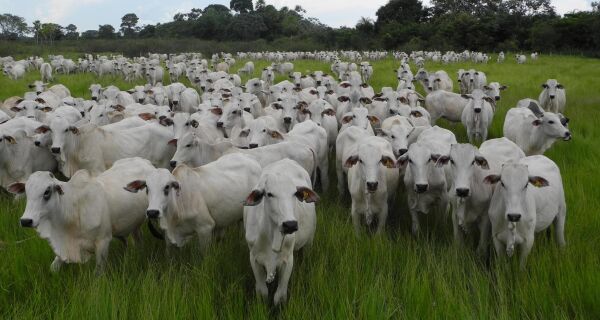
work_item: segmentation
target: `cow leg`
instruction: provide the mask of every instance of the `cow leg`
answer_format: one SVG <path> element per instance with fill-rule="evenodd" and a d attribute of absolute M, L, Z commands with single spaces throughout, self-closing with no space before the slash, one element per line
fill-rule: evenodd
<path fill-rule="evenodd" d="M 278 285 L 277 289 L 274 295 L 274 304 L 279 305 L 287 301 L 287 293 L 289 280 L 293 269 L 294 260 L 293 253 L 290 253 L 289 257 L 283 264 L 281 268 L 281 274 Z"/>
<path fill-rule="evenodd" d="M 521 245 L 520 260 L 520 267 L 521 269 L 525 269 L 527 258 L 533 246 L 534 242 L 534 237 L 532 236 L 527 236 L 524 243 Z"/>
<path fill-rule="evenodd" d="M 255 290 L 258 295 L 265 299 L 268 299 L 268 288 L 266 284 L 266 274 L 265 270 L 262 266 L 258 264 L 253 254 L 251 252 L 250 257 L 250 261 L 252 269 L 254 274 L 255 280 Z"/>
<path fill-rule="evenodd" d="M 202 225 L 197 228 L 197 233 L 199 237 L 200 249 L 203 254 L 205 253 L 210 245 L 212 239 L 212 235 L 214 227 L 214 226 L 215 225 L 212 224 L 208 225 Z"/>
<path fill-rule="evenodd" d="M 384 199 L 382 205 L 379 209 L 378 207 L 379 212 L 378 217 L 378 223 L 377 228 L 375 232 L 375 234 L 379 234 L 384 231 L 385 226 L 386 224 L 388 213 L 388 208 L 387 199 Z"/>
<path fill-rule="evenodd" d="M 134 230 L 132 237 L 133 236 L 134 245 L 137 246 L 142 244 L 142 237 L 141 228 L 136 228 L 135 232 Z"/>
<path fill-rule="evenodd" d="M 415 209 L 410 209 L 410 210 L 412 221 L 411 231 L 413 236 L 416 237 L 418 236 L 420 231 L 419 228 L 419 212 Z"/>
<path fill-rule="evenodd" d="M 53 261 L 50 266 L 50 268 L 51 272 L 55 273 L 59 271 L 64 263 L 64 262 L 60 257 L 56 256 L 55 257 Z"/>
<path fill-rule="evenodd" d="M 554 223 L 555 235 L 557 243 L 560 247 L 564 247 L 566 244 L 565 236 L 564 231 L 565 233 L 565 226 L 566 214 L 563 209 L 562 212 L 559 213 L 555 219 Z"/>
<path fill-rule="evenodd" d="M 504 260 L 504 258 L 506 254 L 506 248 L 502 241 L 496 237 L 493 237 L 493 241 L 496 253 L 499 260 Z"/>
<path fill-rule="evenodd" d="M 480 234 L 478 246 L 476 251 L 478 255 L 482 257 L 486 257 L 488 252 L 489 241 L 491 226 L 489 219 L 486 214 L 480 218 L 479 226 L 479 230 Z"/>
<path fill-rule="evenodd" d="M 101 239 L 96 242 L 96 275 L 101 275 L 104 271 L 108 255 L 109 250 L 110 238 L 106 239 Z"/>

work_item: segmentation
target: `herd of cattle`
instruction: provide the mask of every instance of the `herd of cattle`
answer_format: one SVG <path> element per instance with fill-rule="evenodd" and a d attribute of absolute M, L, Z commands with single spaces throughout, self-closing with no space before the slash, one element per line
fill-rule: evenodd
<path fill-rule="evenodd" d="M 35 81 L 22 97 L 11 97 L 0 104 L 0 184 L 11 193 L 27 195 L 26 209 L 19 222 L 24 227 L 34 227 L 42 238 L 48 240 L 56 256 L 50 267 L 55 272 L 65 263 L 83 263 L 95 254 L 97 272 L 103 269 L 112 237 L 125 241 L 130 234 L 139 241 L 141 225 L 146 221 L 153 235 L 166 238 L 167 245 L 180 247 L 196 236 L 203 250 L 209 245 L 214 233 L 243 219 L 258 294 L 268 296 L 267 284 L 277 282 L 274 304 L 285 302 L 295 251 L 311 243 L 316 229 L 315 188 L 329 189 L 329 155 L 334 154 L 339 196 L 351 196 L 351 217 L 358 236 L 366 229 L 375 233 L 383 232 L 391 206 L 400 193 L 407 197 L 412 233 L 419 234 L 421 215 L 435 211 L 442 215 L 451 210 L 455 240 L 462 241 L 464 235 L 476 230 L 479 235 L 477 252 L 486 255 L 491 239 L 498 255 L 512 255 L 518 246 L 522 267 L 534 243 L 534 234 L 554 225 L 558 245 L 565 245 L 564 232 L 566 205 L 559 167 L 543 154 L 557 140 L 570 140 L 564 87 L 553 78 L 544 83 L 538 100 L 524 99 L 506 113 L 503 138 L 486 140 L 504 85 L 487 81 L 485 73 L 474 69 L 458 71 L 457 80 L 460 93 L 454 93 L 454 82 L 445 71 L 426 71 L 425 61 L 487 63 L 488 55 L 475 52 L 449 53 L 430 52 L 392 53 L 399 63 L 396 88 L 383 87 L 378 94 L 369 83 L 374 70 L 368 61 L 387 58 L 388 52 L 345 52 L 309 53 L 238 53 L 237 59 L 267 59 L 273 63 L 260 71 L 260 78 L 251 78 L 243 85 L 239 74 L 255 75 L 254 64 L 249 61 L 236 73 L 228 73 L 235 60 L 231 54 L 213 55 L 209 61 L 199 54 L 157 55 L 136 58 L 87 56 L 77 62 L 51 55 L 49 63 L 38 57 L 17 61 L 9 57 L 0 58 L 6 74 L 13 79 L 15 69 L 39 69 L 42 81 Z M 53 71 L 122 75 L 128 82 L 143 77 L 149 84 L 124 91 L 114 86 L 90 85 L 91 100 L 73 96 L 63 84 L 50 85 Z M 331 71 L 294 72 L 294 59 L 314 59 L 331 62 Z M 470 143 L 459 143 L 453 132 L 435 125 L 439 118 L 465 125 Z M 274 83 L 276 74 L 288 75 L 290 80 Z M 176 81 L 186 75 L 194 88 Z M 171 83 L 163 86 L 164 65 Z M 421 84 L 425 97 L 415 90 L 415 84 Z M 410 61 L 422 67 L 412 73 Z M 517 63 L 524 62 L 525 56 L 517 55 Z M 57 172 L 69 180 L 56 179 Z M 160 231 L 150 221 L 158 221 Z M 479 149 L 471 143 L 481 141 Z"/>

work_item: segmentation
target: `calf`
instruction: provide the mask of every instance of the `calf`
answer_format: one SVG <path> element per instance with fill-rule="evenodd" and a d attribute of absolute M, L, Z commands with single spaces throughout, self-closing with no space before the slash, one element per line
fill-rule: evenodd
<path fill-rule="evenodd" d="M 309 174 L 294 161 L 284 159 L 267 166 L 263 169 L 259 179 L 252 192 L 248 195 L 244 204 L 244 219 L 245 235 L 250 251 L 250 261 L 256 282 L 255 287 L 256 293 L 268 299 L 268 285 L 272 283 L 277 279 L 277 288 L 274 294 L 274 304 L 279 305 L 287 301 L 287 290 L 294 263 L 294 252 L 312 243 L 316 227 L 316 212 L 314 203 L 320 199 L 310 187 L 311 183 Z"/>
<path fill-rule="evenodd" d="M 224 228 L 241 220 L 243 211 L 243 201 L 257 183 L 261 173 L 261 167 L 255 160 L 248 156 L 240 154 L 230 154 L 222 157 L 218 160 L 198 168 L 191 168 L 185 165 L 179 165 L 172 173 L 165 169 L 155 169 L 143 179 L 130 180 L 125 189 L 135 193 L 143 189 L 147 189 L 149 203 L 146 212 L 147 217 L 151 219 L 158 219 L 161 227 L 166 233 L 167 245 L 172 244 L 180 248 L 189 241 L 193 235 L 197 235 L 202 252 L 206 251 L 211 241 L 213 230 Z"/>
<path fill-rule="evenodd" d="M 564 229 L 566 217 L 566 204 L 561 175 L 558 166 L 551 160 L 544 156 L 531 156 L 522 159 L 517 163 L 508 163 L 503 165 L 499 174 L 487 176 L 484 181 L 495 186 L 489 209 L 489 216 L 492 228 L 492 237 L 497 254 L 512 257 L 516 246 L 520 247 L 520 267 L 525 268 L 526 260 L 534 244 L 534 233 L 544 231 L 554 222 L 556 239 L 560 247 L 566 244 L 564 237 Z M 532 189 L 528 184 L 534 185 Z"/>
<path fill-rule="evenodd" d="M 367 136 L 359 140 L 354 147 L 344 150 L 344 165 L 348 170 L 348 187 L 352 200 L 351 215 L 356 234 L 360 233 L 361 221 L 362 217 L 369 228 L 376 219 L 377 223 L 375 233 L 378 234 L 382 232 L 386 222 L 388 213 L 388 205 L 392 203 L 395 198 L 399 175 L 391 146 L 389 142 L 383 138 Z"/>
<path fill-rule="evenodd" d="M 49 171 L 39 171 L 31 175 L 26 184 L 16 183 L 9 186 L 9 191 L 16 194 L 26 193 L 27 204 L 23 215 L 20 220 L 21 226 L 35 228 L 42 239 L 48 239 L 55 256 L 50 268 L 56 273 L 64 263 L 84 263 L 95 253 L 97 274 L 102 272 L 107 259 L 110 241 L 114 237 L 124 240 L 131 233 L 139 235 L 139 228 L 145 219 L 145 209 L 148 204 L 146 194 L 133 195 L 123 190 L 123 186 L 130 181 L 143 178 L 155 169 L 148 161 L 138 158 L 118 160 L 109 170 L 94 178 L 85 170 L 80 170 L 67 182 L 58 181 Z"/>

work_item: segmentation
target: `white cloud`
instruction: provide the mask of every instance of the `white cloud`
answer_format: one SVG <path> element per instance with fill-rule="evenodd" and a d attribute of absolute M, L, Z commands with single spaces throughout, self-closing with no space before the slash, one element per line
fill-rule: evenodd
<path fill-rule="evenodd" d="M 571 12 L 575 10 L 580 11 L 590 10 L 591 6 L 590 2 L 585 0 L 557 0 L 552 2 L 556 8 L 557 13 L 562 14 Z"/>
<path fill-rule="evenodd" d="M 45 5 L 37 6 L 35 13 L 36 18 L 46 22 L 64 23 L 66 18 L 68 18 L 81 7 L 86 5 L 97 4 L 101 3 L 105 0 L 48 0 Z"/>

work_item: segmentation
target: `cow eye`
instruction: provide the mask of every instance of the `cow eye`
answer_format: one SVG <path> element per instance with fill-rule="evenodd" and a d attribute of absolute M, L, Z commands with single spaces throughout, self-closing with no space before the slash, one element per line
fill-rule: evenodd
<path fill-rule="evenodd" d="M 473 160 L 471 165 L 474 165 L 475 164 L 475 160 Z"/>
<path fill-rule="evenodd" d="M 191 123 L 187 122 L 186 121 L 185 126 L 189 126 L 190 124 Z"/>
<path fill-rule="evenodd" d="M 45 191 L 43 195 L 43 199 L 47 201 L 51 198 L 51 189 L 49 186 Z"/>
<path fill-rule="evenodd" d="M 167 195 L 168 195 L 170 187 L 169 185 L 168 185 L 164 187 L 164 194 Z"/>
<path fill-rule="evenodd" d="M 413 163 L 412 158 L 411 160 L 409 157 L 408 162 L 412 164 Z"/>
<path fill-rule="evenodd" d="M 64 132 L 68 132 L 68 129 L 65 129 Z"/>
<path fill-rule="evenodd" d="M 450 163 L 453 165 L 456 163 L 451 159 L 450 158 Z"/>
<path fill-rule="evenodd" d="M 504 189 L 505 186 L 503 182 L 501 182 L 501 185 Z"/>
<path fill-rule="evenodd" d="M 554 124 L 554 122 L 555 121 L 551 120 L 547 123 L 552 124 Z"/>
<path fill-rule="evenodd" d="M 275 196 L 273 194 L 269 192 L 268 194 L 267 192 L 267 197 L 271 197 L 270 198 Z"/>
<path fill-rule="evenodd" d="M 193 145 L 189 144 L 188 144 L 184 147 L 189 148 Z"/>
<path fill-rule="evenodd" d="M 266 132 L 266 129 L 263 129 L 262 132 Z"/>

